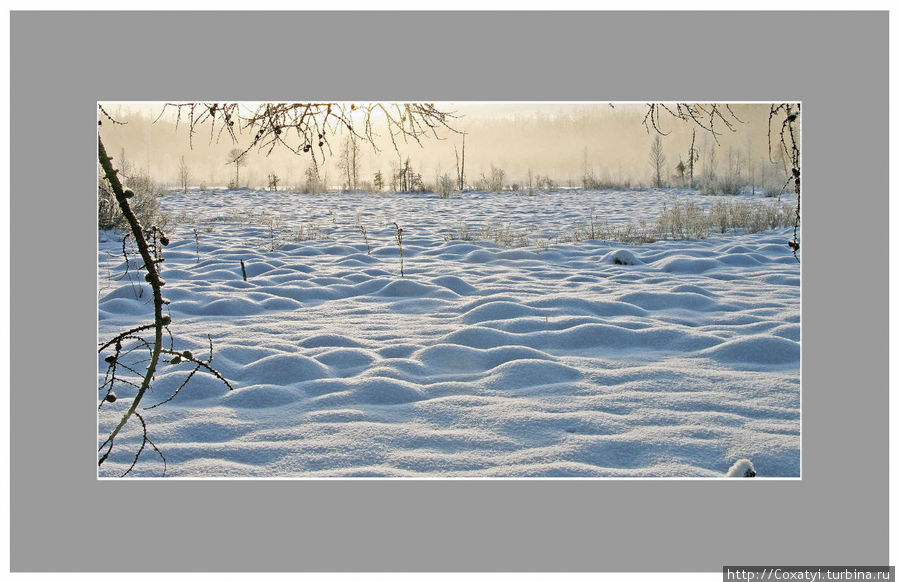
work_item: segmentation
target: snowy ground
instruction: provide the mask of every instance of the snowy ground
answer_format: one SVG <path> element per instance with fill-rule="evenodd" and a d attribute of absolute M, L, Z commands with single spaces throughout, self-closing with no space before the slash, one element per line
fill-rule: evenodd
<path fill-rule="evenodd" d="M 468 193 L 444 201 L 431 195 L 299 194 L 218 190 L 166 196 L 163 207 L 182 219 L 165 251 L 164 272 L 176 347 L 206 356 L 211 334 L 216 368 L 235 385 L 233 392 L 209 375 L 198 373 L 173 401 L 143 413 L 151 437 L 168 461 L 167 477 L 237 476 L 302 477 L 345 476 L 432 477 L 721 477 L 738 458 L 751 458 L 759 477 L 798 477 L 800 468 L 800 269 L 786 244 L 790 231 L 719 235 L 699 241 L 664 241 L 638 246 L 598 241 L 510 248 L 490 242 L 445 239 L 462 224 L 505 223 L 547 240 L 596 215 L 607 222 L 654 221 L 663 203 L 686 198 L 706 207 L 713 199 L 683 192 L 551 192 L 532 196 Z M 153 318 L 148 285 L 139 300 L 123 268 L 120 240 L 101 232 L 99 248 L 99 335 L 102 340 Z M 140 423 L 131 422 L 99 475 L 117 476 L 129 467 L 140 439 Z M 191 370 L 187 366 L 163 364 L 144 405 L 165 400 Z M 121 385 L 116 403 L 104 405 L 98 416 L 101 442 L 130 403 L 136 390 Z M 131 475 L 154 477 L 162 475 L 162 462 L 150 451 L 144 453 Z M 401 278 L 393 221 L 402 226 L 405 277 Z M 308 232 L 312 223 L 328 240 L 295 241 L 300 224 Z M 275 251 L 265 220 L 280 212 Z M 371 255 L 357 226 L 368 232 Z M 240 260 L 245 262 L 249 281 L 242 281 Z M 99 356 L 100 382 L 107 366 Z M 192 227 L 198 228 L 199 260 Z"/>

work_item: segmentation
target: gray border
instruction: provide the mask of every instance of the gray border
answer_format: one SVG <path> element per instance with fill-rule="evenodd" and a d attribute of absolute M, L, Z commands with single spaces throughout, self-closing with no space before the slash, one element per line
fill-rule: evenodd
<path fill-rule="evenodd" d="M 104 13 L 12 12 L 11 17 L 11 512 L 11 569 L 19 571 L 714 571 L 733 563 L 887 564 L 888 557 L 888 197 L 888 13 Z M 767 100 L 784 94 L 803 101 L 804 186 L 803 279 L 803 480 L 778 482 L 610 481 L 338 482 L 270 481 L 98 482 L 92 449 L 96 440 L 95 409 L 80 381 L 95 375 L 95 249 L 93 188 L 95 181 L 94 103 L 99 100 L 156 100 L 213 96 L 247 100 L 291 98 L 482 100 Z M 50 342 L 61 359 L 48 363 L 40 346 Z M 398 60 L 418 73 L 412 77 L 390 67 Z"/>

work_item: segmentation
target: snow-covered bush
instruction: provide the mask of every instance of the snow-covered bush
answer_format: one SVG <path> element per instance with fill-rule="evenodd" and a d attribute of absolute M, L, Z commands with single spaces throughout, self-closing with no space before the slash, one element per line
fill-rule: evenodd
<path fill-rule="evenodd" d="M 753 463 L 748 459 L 743 458 L 737 461 L 732 465 L 726 474 L 727 477 L 756 477 L 756 472 Z"/>
<path fill-rule="evenodd" d="M 603 258 L 603 261 L 611 264 L 620 265 L 626 265 L 631 266 L 644 264 L 642 260 L 638 259 L 633 253 L 625 249 L 620 249 L 610 253 Z"/>

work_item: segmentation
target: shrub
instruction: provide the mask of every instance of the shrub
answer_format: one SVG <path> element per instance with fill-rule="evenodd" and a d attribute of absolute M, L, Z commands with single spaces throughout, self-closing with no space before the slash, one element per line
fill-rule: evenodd
<path fill-rule="evenodd" d="M 544 176 L 536 175 L 534 178 L 534 184 L 537 189 L 548 190 L 552 190 L 556 188 L 556 183 L 548 176 Z"/>
<path fill-rule="evenodd" d="M 505 171 L 492 165 L 491 166 L 490 172 L 487 176 L 482 173 L 480 183 L 481 189 L 492 192 L 500 192 L 504 189 L 505 183 Z"/>
<path fill-rule="evenodd" d="M 327 234 L 322 231 L 316 223 L 311 222 L 300 223 L 295 239 L 297 242 L 301 242 L 315 240 L 323 240 L 328 238 Z"/>
<path fill-rule="evenodd" d="M 726 177 L 708 181 L 701 186 L 700 192 L 705 195 L 728 196 L 734 196 L 739 194 L 746 185 L 744 180 L 736 176 L 728 176 Z"/>
<path fill-rule="evenodd" d="M 160 197 L 166 193 L 165 188 L 145 175 L 139 174 L 129 178 L 125 187 L 130 188 L 136 194 L 129 201 L 132 209 L 143 227 L 148 228 L 154 225 L 165 231 L 171 222 L 171 215 L 161 209 Z M 99 183 L 98 192 L 98 226 L 99 230 L 122 229 L 129 228 L 110 187 L 104 177 Z"/>
<path fill-rule="evenodd" d="M 763 193 L 765 197 L 778 197 L 782 195 L 786 190 L 787 184 L 766 183 L 763 188 Z"/>
<path fill-rule="evenodd" d="M 450 197 L 454 189 L 455 182 L 448 174 L 444 174 L 437 179 L 436 190 L 439 197 L 445 199 Z"/>
<path fill-rule="evenodd" d="M 264 226 L 268 229 L 269 235 L 269 239 L 268 250 L 273 251 L 278 250 L 283 244 L 280 240 L 280 233 L 283 220 L 279 212 L 273 212 L 269 213 L 264 210 L 260 215 L 260 220 Z"/>

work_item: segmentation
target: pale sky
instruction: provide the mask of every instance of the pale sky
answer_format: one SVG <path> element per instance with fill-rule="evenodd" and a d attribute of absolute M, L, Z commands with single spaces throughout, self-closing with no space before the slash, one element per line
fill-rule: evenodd
<path fill-rule="evenodd" d="M 529 171 L 552 178 L 559 183 L 579 182 L 586 168 L 598 177 L 646 182 L 649 176 L 648 151 L 655 132 L 647 132 L 642 123 L 646 108 L 645 103 L 571 102 L 438 102 L 439 109 L 459 115 L 450 125 L 466 135 L 466 176 L 474 179 L 495 165 L 504 169 L 510 181 L 523 180 Z M 100 130 L 109 152 L 125 151 L 126 159 L 141 169 L 148 168 L 155 179 L 174 183 L 177 165 L 183 155 L 196 184 L 226 185 L 233 169 L 227 165 L 227 152 L 234 146 L 228 138 L 210 142 L 208 132 L 190 148 L 184 126 L 176 131 L 170 115 L 163 116 L 156 124 L 149 123 L 161 113 L 162 103 L 103 103 L 108 113 L 122 116 L 127 126 L 103 125 Z M 421 144 L 401 145 L 399 156 L 389 143 L 379 143 L 377 153 L 369 146 L 361 149 L 360 180 L 368 180 L 379 170 L 387 174 L 399 159 L 408 157 L 427 183 L 442 173 L 455 174 L 455 149 L 461 151 L 461 134 L 441 131 L 438 139 L 424 139 Z M 717 147 L 707 132 L 697 130 L 696 148 L 715 149 L 716 164 L 723 167 L 730 157 L 740 155 L 760 165 L 767 157 L 767 104 L 734 104 L 732 109 L 744 123 L 735 122 L 736 133 L 723 129 Z M 270 171 L 279 175 L 286 183 L 299 182 L 309 161 L 285 151 L 277 151 L 268 156 L 251 152 L 240 178 L 249 180 L 252 187 L 261 187 Z M 693 126 L 678 120 L 662 118 L 663 130 L 669 133 L 662 138 L 667 171 L 673 174 L 675 165 L 689 150 Z M 340 186 L 335 154 L 323 164 L 333 186 Z"/>

